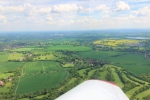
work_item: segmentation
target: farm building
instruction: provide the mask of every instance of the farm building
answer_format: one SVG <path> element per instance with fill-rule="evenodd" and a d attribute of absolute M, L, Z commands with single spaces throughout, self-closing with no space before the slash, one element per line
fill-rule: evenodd
<path fill-rule="evenodd" d="M 12 81 L 12 78 L 8 78 L 8 81 Z"/>
<path fill-rule="evenodd" d="M 4 84 L 4 82 L 2 81 L 0 81 L 0 86 L 3 86 Z"/>
<path fill-rule="evenodd" d="M 87 81 L 86 81 L 82 83 L 76 87 L 64 94 L 56 99 L 57 100 L 129 100 L 129 99 L 124 93 L 116 84 L 105 81 L 97 80 L 89 80 Z"/>

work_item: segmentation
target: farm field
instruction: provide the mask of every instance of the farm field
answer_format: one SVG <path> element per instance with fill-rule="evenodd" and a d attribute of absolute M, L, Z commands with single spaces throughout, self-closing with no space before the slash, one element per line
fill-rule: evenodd
<path fill-rule="evenodd" d="M 62 68 L 61 68 L 60 64 L 56 62 L 52 61 L 36 61 L 34 62 L 30 62 L 26 63 L 23 70 L 23 74 L 24 74 L 39 73 L 47 71 L 46 72 L 60 71 L 64 69 Z"/>
<path fill-rule="evenodd" d="M 27 76 L 29 75 L 22 76 L 18 86 L 18 88 L 16 92 L 17 93 L 19 93 L 20 94 L 33 92 L 38 90 L 42 90 L 46 88 L 51 88 L 56 86 L 67 77 L 67 72 L 65 71 L 63 72 L 59 72 L 47 73 L 43 73 Z"/>
<path fill-rule="evenodd" d="M 37 99 L 50 100 L 54 100 L 61 95 L 83 82 L 87 80 L 100 80 L 109 81 L 117 84 L 130 99 L 131 100 L 142 100 L 149 95 L 150 89 L 150 46 L 150 40 L 142 39 L 128 39 L 125 37 L 134 37 L 138 35 L 136 33 L 120 35 L 123 34 L 120 30 L 116 35 L 110 32 L 110 33 L 103 31 L 102 34 L 100 32 L 90 31 L 81 32 L 80 34 L 76 31 L 72 32 L 63 32 L 59 34 L 59 32 L 34 33 L 31 35 L 26 33 L 19 36 L 20 33 L 16 35 L 14 34 L 10 36 L 5 35 L 0 40 L 0 86 L 0 100 L 32 100 Z M 144 33 L 140 32 L 138 38 Z M 150 35 L 145 35 L 146 38 Z M 74 35 L 69 34 L 73 33 Z M 14 35 L 14 39 L 12 38 Z"/>
<path fill-rule="evenodd" d="M 65 67 L 74 67 L 74 64 L 70 63 L 67 63 L 61 66 Z"/>
<path fill-rule="evenodd" d="M 20 67 L 22 67 L 23 62 L 1 62 L 0 65 L 0 70 L 1 74 L 3 72 L 13 71 Z"/>
<path fill-rule="evenodd" d="M 55 46 L 51 46 L 47 48 L 47 50 L 54 51 L 58 50 L 62 50 L 75 51 L 87 51 L 92 49 L 90 47 L 80 46 L 66 45 L 57 45 Z"/>
<path fill-rule="evenodd" d="M 16 86 L 15 87 L 15 93 L 19 93 L 20 94 L 34 92 L 38 90 L 43 90 L 45 88 L 49 88 L 49 89 L 56 86 L 61 82 L 68 76 L 68 72 L 64 69 L 61 66 L 58 62 L 50 61 L 38 61 L 34 62 L 29 62 L 24 65 L 22 70 L 21 77 L 20 76 L 18 83 L 17 81 L 18 85 Z"/>
<path fill-rule="evenodd" d="M 109 39 L 105 39 L 103 40 L 98 40 L 93 43 L 94 44 L 98 45 L 99 43 L 99 45 L 112 46 L 126 45 L 138 44 L 140 44 L 138 43 L 143 41 L 141 40 L 137 40 L 123 39 L 114 39 L 116 40 Z"/>
<path fill-rule="evenodd" d="M 14 73 L 0 73 L 0 79 L 3 78 L 4 78 L 4 79 L 14 75 Z"/>
<path fill-rule="evenodd" d="M 12 50 L 13 51 L 29 51 L 35 49 L 33 48 L 19 48 Z"/>
<path fill-rule="evenodd" d="M 8 54 L 4 52 L 0 53 L 0 62 L 6 62 L 8 58 L 9 54 Z"/>
<path fill-rule="evenodd" d="M 22 57 L 23 59 L 23 54 L 21 53 L 14 53 L 16 52 L 9 54 L 9 56 L 7 60 L 21 60 Z"/>
<path fill-rule="evenodd" d="M 133 72 L 137 74 L 147 73 L 150 72 L 150 66 L 149 68 L 150 63 L 149 60 L 145 59 L 144 56 L 145 55 L 137 54 L 133 54 L 121 52 L 109 51 L 90 51 L 86 52 L 79 53 L 82 57 L 86 58 L 90 58 L 102 60 L 113 64 L 121 67 L 129 71 Z"/>

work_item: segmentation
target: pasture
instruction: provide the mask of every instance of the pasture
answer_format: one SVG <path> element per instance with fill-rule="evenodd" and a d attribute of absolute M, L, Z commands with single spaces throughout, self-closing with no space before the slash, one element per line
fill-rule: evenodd
<path fill-rule="evenodd" d="M 87 52 L 83 52 L 79 53 L 82 57 L 86 58 L 90 58 L 97 59 L 108 62 L 121 67 L 127 70 L 137 74 L 141 74 L 150 72 L 150 66 L 149 68 L 150 63 L 149 60 L 145 59 L 144 56 L 145 55 L 137 54 L 133 54 L 121 52 L 109 51 L 89 51 Z"/>

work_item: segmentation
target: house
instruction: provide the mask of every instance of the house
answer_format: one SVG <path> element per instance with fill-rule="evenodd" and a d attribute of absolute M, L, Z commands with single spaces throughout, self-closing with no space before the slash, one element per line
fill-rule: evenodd
<path fill-rule="evenodd" d="M 4 86 L 4 82 L 2 81 L 0 81 L 0 86 Z"/>

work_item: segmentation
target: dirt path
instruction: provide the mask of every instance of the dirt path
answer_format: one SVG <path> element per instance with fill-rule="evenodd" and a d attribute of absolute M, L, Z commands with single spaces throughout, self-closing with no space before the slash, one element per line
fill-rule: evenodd
<path fill-rule="evenodd" d="M 15 91 L 15 95 L 16 93 L 18 88 L 21 78 L 24 74 L 23 71 L 26 65 L 27 64 L 25 64 L 22 69 L 20 77 L 17 85 Z"/>

